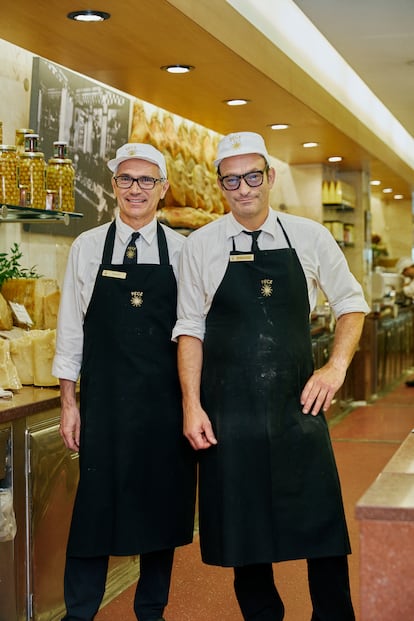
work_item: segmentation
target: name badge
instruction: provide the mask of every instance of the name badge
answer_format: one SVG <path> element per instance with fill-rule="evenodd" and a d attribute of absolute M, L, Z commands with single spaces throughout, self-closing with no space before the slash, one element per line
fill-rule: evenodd
<path fill-rule="evenodd" d="M 254 261 L 254 254 L 250 253 L 248 254 L 230 255 L 229 261 L 232 262 L 247 262 Z"/>
<path fill-rule="evenodd" d="M 102 276 L 111 278 L 126 279 L 128 273 L 124 272 L 111 270 L 106 269 L 102 271 Z"/>

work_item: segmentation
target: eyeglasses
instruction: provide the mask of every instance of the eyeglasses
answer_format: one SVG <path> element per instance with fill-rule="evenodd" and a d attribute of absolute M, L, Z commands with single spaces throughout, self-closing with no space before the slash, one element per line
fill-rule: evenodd
<path fill-rule="evenodd" d="M 254 171 L 246 173 L 242 175 L 230 175 L 219 177 L 220 182 L 222 186 L 226 190 L 231 191 L 239 189 L 241 182 L 242 178 L 249 187 L 258 187 L 263 184 L 264 174 L 269 169 L 267 165 L 264 170 L 260 171 Z"/>
<path fill-rule="evenodd" d="M 166 180 L 163 178 L 154 178 L 150 176 L 142 176 L 135 178 L 128 175 L 119 175 L 114 177 L 115 182 L 118 188 L 125 189 L 131 188 L 134 182 L 138 182 L 137 183 L 140 189 L 145 190 L 152 190 L 157 182 L 162 182 Z"/>

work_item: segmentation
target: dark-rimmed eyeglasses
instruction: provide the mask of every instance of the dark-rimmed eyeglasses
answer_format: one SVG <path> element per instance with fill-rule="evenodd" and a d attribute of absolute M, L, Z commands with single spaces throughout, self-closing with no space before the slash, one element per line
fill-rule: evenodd
<path fill-rule="evenodd" d="M 241 182 L 242 178 L 249 187 L 259 187 L 263 182 L 264 177 L 264 173 L 268 171 L 268 165 L 261 171 L 254 171 L 246 173 L 242 175 L 230 175 L 219 177 L 219 180 L 222 186 L 226 190 L 231 191 L 239 189 Z"/>
<path fill-rule="evenodd" d="M 157 182 L 162 182 L 166 180 L 163 178 L 154 178 L 150 176 L 142 176 L 135 178 L 128 175 L 117 175 L 119 176 L 114 176 L 114 180 L 118 188 L 123 189 L 130 189 L 135 181 L 138 185 L 141 190 L 152 190 Z"/>

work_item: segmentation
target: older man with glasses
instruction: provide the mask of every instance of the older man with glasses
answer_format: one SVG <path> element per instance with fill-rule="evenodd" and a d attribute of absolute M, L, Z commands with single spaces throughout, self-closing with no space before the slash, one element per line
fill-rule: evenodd
<path fill-rule="evenodd" d="M 174 231 L 158 223 L 155 216 L 158 204 L 169 188 L 164 156 L 151 145 L 133 143 L 122 146 L 108 165 L 119 212 L 114 221 L 82 233 L 72 244 L 63 286 L 57 333 L 57 345 L 53 368 L 54 375 L 60 378 L 61 396 L 61 434 L 67 449 L 79 452 L 80 476 L 69 535 L 64 583 L 66 610 L 65 621 L 93 621 L 104 594 L 109 556 L 140 555 L 140 575 L 135 595 L 134 608 L 138 621 L 161 621 L 168 600 L 174 548 L 192 542 L 195 492 L 195 462 L 192 451 L 182 433 L 182 409 L 176 357 L 176 345 L 170 339 L 176 318 L 177 276 L 178 262 L 184 238 Z M 80 374 L 80 409 L 76 397 L 76 382 Z"/>
<path fill-rule="evenodd" d="M 179 372 L 183 394 L 185 435 L 199 455 L 199 518 L 201 553 L 205 564 L 233 567 L 235 591 L 245 621 L 282 621 L 285 609 L 273 580 L 272 563 L 294 559 L 307 559 L 314 621 L 354 621 L 349 585 L 347 555 L 350 551 L 339 482 L 325 414 L 342 383 L 360 337 L 367 306 L 360 286 L 350 272 L 344 255 L 326 228 L 317 222 L 270 209 L 270 192 L 277 177 L 262 137 L 249 131 L 227 135 L 219 142 L 216 165 L 219 184 L 232 212 L 188 236 L 181 256 L 178 301 L 178 318 L 173 334 L 178 341 Z M 318 288 L 324 292 L 337 320 L 332 354 L 323 368 L 314 371 L 309 316 L 316 303 Z"/>

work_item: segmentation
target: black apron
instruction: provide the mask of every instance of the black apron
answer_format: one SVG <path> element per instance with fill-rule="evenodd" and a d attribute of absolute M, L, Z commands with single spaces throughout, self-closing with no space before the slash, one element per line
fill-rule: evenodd
<path fill-rule="evenodd" d="M 103 256 L 84 323 L 84 343 L 80 390 L 81 433 L 80 446 L 80 478 L 73 514 L 67 553 L 73 556 L 129 555 L 170 548 L 191 542 L 193 533 L 195 482 L 195 465 L 193 451 L 182 433 L 182 408 L 176 361 L 176 345 L 170 339 L 176 319 L 176 281 L 169 259 L 165 233 L 158 223 L 157 230 L 160 264 L 111 265 L 115 233 L 115 222 L 108 229 Z"/>
<path fill-rule="evenodd" d="M 302 414 L 299 394 L 313 371 L 307 286 L 302 266 L 279 220 L 289 247 L 285 249 L 262 251 L 252 254 L 233 251 L 224 277 L 215 295 L 206 322 L 202 379 L 202 403 L 212 422 L 219 443 L 200 454 L 200 538 L 203 561 L 212 565 L 235 566 L 293 559 L 342 555 L 350 552 L 339 482 L 327 424 L 322 411 L 316 416 Z"/>

